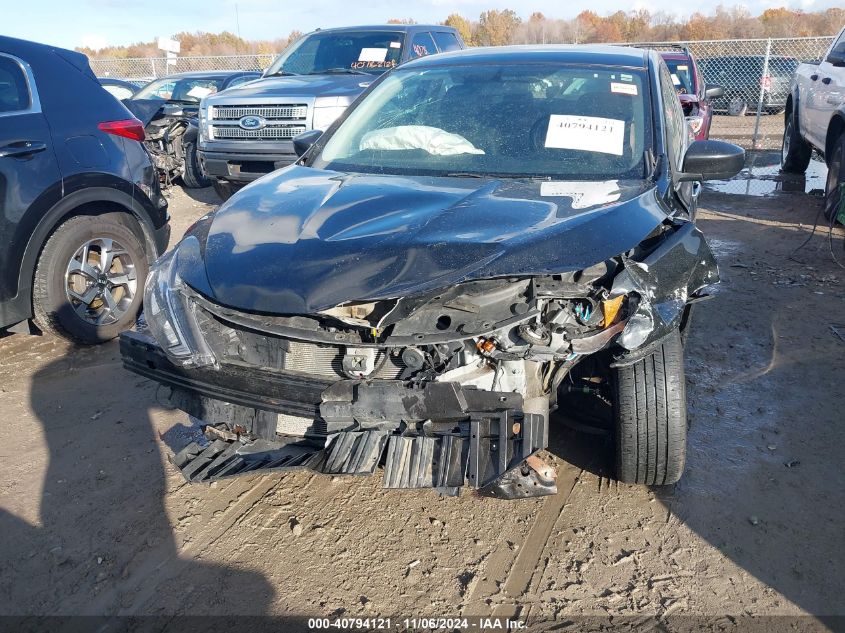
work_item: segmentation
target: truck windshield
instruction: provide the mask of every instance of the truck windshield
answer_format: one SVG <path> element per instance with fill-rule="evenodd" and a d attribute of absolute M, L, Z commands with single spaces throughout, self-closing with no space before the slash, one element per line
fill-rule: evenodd
<path fill-rule="evenodd" d="M 328 31 L 309 34 L 293 44 L 289 50 L 282 53 L 266 71 L 265 76 L 288 75 L 337 74 L 343 73 L 356 74 L 380 74 L 396 66 L 401 58 L 404 34 L 400 32 L 384 31 L 366 31 L 334 32 Z"/>
<path fill-rule="evenodd" d="M 311 165 L 315 167 L 348 172 L 480 177 L 595 179 L 639 179 L 645 177 L 646 153 L 652 146 L 648 82 L 643 71 L 610 67 L 515 63 L 498 65 L 469 65 L 398 70 L 385 77 L 333 133 Z"/>
<path fill-rule="evenodd" d="M 664 59 L 670 71 L 672 80 L 676 91 L 681 94 L 695 94 L 697 90 L 692 65 L 688 60 L 670 59 Z"/>

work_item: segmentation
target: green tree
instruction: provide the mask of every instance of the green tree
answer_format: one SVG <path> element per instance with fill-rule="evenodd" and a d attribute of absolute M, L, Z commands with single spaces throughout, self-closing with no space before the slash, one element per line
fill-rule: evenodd
<path fill-rule="evenodd" d="M 477 39 L 479 44 L 483 46 L 499 46 L 511 43 L 514 34 L 521 21 L 515 12 L 506 8 L 505 10 L 489 10 L 482 13 L 479 20 L 478 33 Z"/>

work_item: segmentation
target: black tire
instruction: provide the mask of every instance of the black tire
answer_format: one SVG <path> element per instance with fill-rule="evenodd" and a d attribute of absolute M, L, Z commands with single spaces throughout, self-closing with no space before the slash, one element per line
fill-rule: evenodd
<path fill-rule="evenodd" d="M 212 185 L 215 191 L 222 201 L 226 201 L 244 185 L 237 185 L 228 181 L 216 179 L 213 179 Z"/>
<path fill-rule="evenodd" d="M 666 485 L 676 483 L 680 478 L 685 467 L 687 424 L 683 349 L 679 333 L 675 330 L 654 353 L 633 365 L 615 369 L 613 375 L 616 467 L 617 478 L 621 482 L 650 485 Z"/>
<path fill-rule="evenodd" d="M 149 269 L 142 231 L 137 221 L 127 213 L 111 213 L 95 216 L 78 216 L 67 220 L 56 229 L 43 247 L 37 262 L 33 285 L 33 313 L 36 324 L 44 331 L 84 344 L 98 344 L 112 339 L 135 323 L 142 304 L 143 287 Z M 108 313 L 100 325 L 90 322 L 76 309 L 68 293 L 68 287 L 88 278 L 80 274 L 71 277 L 75 282 L 68 282 L 68 267 L 79 253 L 81 247 L 91 240 L 113 240 L 116 254 L 109 272 L 117 276 L 134 277 L 134 288 L 130 291 L 128 286 L 110 286 L 110 297 L 119 301 L 114 310 L 105 310 L 105 299 L 100 299 L 99 306 Z M 98 254 L 95 246 L 86 262 Z M 91 283 L 88 290 L 99 284 Z M 96 306 L 97 298 L 92 303 Z"/>
<path fill-rule="evenodd" d="M 745 116 L 748 110 L 748 104 L 745 98 L 737 95 L 730 98 L 727 104 L 727 113 L 731 116 Z"/>
<path fill-rule="evenodd" d="M 833 143 L 832 149 L 828 161 L 828 173 L 826 181 L 824 215 L 827 220 L 831 221 L 838 212 L 840 206 L 842 193 L 842 184 L 845 183 L 845 133 L 843 133 Z"/>
<path fill-rule="evenodd" d="M 212 180 L 203 173 L 197 152 L 196 144 L 187 142 L 184 146 L 185 158 L 185 170 L 182 179 L 184 185 L 188 188 L 203 188 L 211 186 Z"/>
<path fill-rule="evenodd" d="M 785 127 L 782 141 L 781 162 L 781 170 L 786 173 L 799 174 L 805 174 L 811 159 L 812 151 L 811 147 L 801 136 L 798 129 L 797 115 L 793 111 L 789 111 L 785 118 Z"/>

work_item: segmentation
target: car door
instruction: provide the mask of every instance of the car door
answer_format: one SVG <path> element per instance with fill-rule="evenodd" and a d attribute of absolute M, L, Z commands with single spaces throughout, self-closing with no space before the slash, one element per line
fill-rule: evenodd
<path fill-rule="evenodd" d="M 832 51 L 845 49 L 845 30 L 844 28 L 815 71 L 811 71 L 808 83 L 809 89 L 803 99 L 803 103 L 799 104 L 799 113 L 804 106 L 806 118 L 801 124 L 805 125 L 804 132 L 810 142 L 817 147 L 824 147 L 827 131 L 831 116 L 845 98 L 845 83 L 842 79 L 845 69 L 834 67 L 828 56 Z"/>
<path fill-rule="evenodd" d="M 17 280 L 23 246 L 20 242 L 27 239 L 28 235 L 14 235 L 24 216 L 36 201 L 45 206 L 59 198 L 61 178 L 54 152 L 50 131 L 42 111 L 34 76 L 26 61 L 8 52 L 0 51 L 0 303 L 17 295 Z"/>

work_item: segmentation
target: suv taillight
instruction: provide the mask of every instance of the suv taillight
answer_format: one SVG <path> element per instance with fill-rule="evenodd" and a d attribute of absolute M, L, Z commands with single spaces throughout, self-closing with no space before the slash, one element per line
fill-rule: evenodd
<path fill-rule="evenodd" d="M 127 138 L 138 141 L 143 141 L 145 137 L 144 127 L 140 121 L 134 118 L 122 120 L 104 122 L 98 123 L 98 128 L 102 131 L 106 133 Z"/>
<path fill-rule="evenodd" d="M 771 88 L 772 79 L 770 75 L 766 75 L 762 77 L 761 81 L 761 85 L 764 90 L 770 90 Z"/>

